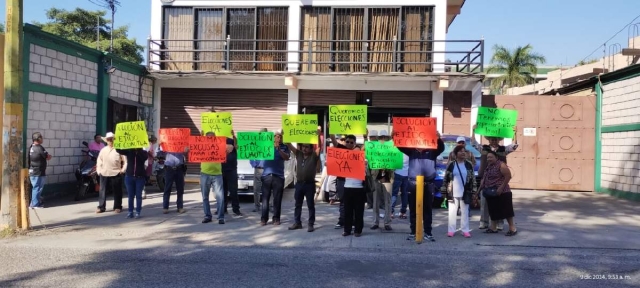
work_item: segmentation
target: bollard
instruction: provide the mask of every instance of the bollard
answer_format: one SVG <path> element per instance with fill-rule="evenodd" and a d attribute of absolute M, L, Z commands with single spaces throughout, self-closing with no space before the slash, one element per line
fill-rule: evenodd
<path fill-rule="evenodd" d="M 26 181 L 28 181 L 29 175 L 29 169 L 21 169 L 20 176 L 21 181 L 20 200 L 20 207 L 19 212 L 20 210 L 21 223 L 20 228 L 26 230 L 30 228 L 29 217 L 29 212 L 28 208 L 30 203 L 27 203 L 27 193 L 31 193 L 31 191 L 26 191 L 28 186 Z"/>
<path fill-rule="evenodd" d="M 416 177 L 416 209 L 415 214 L 416 212 L 416 222 L 415 226 L 416 230 L 415 239 L 416 243 L 421 244 L 423 240 L 423 212 L 424 206 L 423 208 L 424 186 L 424 176 L 420 175 Z"/>

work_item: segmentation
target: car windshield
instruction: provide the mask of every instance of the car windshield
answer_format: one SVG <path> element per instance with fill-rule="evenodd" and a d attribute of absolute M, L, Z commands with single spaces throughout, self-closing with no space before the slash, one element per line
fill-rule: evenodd
<path fill-rule="evenodd" d="M 457 142 L 453 139 L 444 139 L 445 147 L 445 151 L 441 154 L 443 158 L 447 159 L 449 155 L 453 150 L 457 144 Z M 466 145 L 466 150 L 472 153 L 477 158 L 481 156 L 480 152 L 469 143 L 471 139 L 467 138 Z"/>

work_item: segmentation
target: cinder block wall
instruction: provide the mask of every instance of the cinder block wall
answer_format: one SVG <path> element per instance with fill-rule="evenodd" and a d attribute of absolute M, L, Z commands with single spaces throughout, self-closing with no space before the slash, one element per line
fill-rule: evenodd
<path fill-rule="evenodd" d="M 119 98 L 134 101 L 140 101 L 145 104 L 152 105 L 152 97 L 153 83 L 151 79 L 147 78 L 143 78 L 142 89 L 142 96 L 139 100 L 140 80 L 140 76 L 118 70 L 113 74 L 111 75 L 110 92 L 110 97 Z"/>

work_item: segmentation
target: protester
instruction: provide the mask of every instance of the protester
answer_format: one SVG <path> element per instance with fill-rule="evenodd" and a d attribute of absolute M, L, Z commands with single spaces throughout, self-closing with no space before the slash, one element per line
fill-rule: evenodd
<path fill-rule="evenodd" d="M 437 158 L 445 149 L 444 143 L 440 137 L 440 133 L 437 131 L 437 149 L 431 149 L 398 148 L 409 157 L 409 167 L 408 171 L 409 185 L 410 225 L 411 232 L 406 240 L 415 240 L 416 224 L 416 177 L 420 175 L 424 176 L 423 216 L 424 239 L 433 242 L 435 239 L 432 234 L 432 203 L 435 190 L 434 180 L 436 176 L 436 171 L 435 166 Z"/>
<path fill-rule="evenodd" d="M 461 146 L 461 147 L 465 147 L 466 154 L 467 156 L 467 160 L 471 162 L 474 168 L 476 164 L 476 160 L 475 155 L 469 151 L 466 150 L 466 140 L 464 136 L 459 136 L 456 140 L 456 147 Z M 454 161 L 458 157 L 453 153 L 453 149 L 449 154 L 448 158 L 447 159 L 447 164 Z M 450 193 L 452 188 L 450 183 L 448 186 L 444 186 L 449 190 L 446 191 Z M 470 218 L 471 212 L 471 206 L 469 205 L 468 214 Z M 457 215 L 460 215 L 460 210 L 458 210 Z M 466 204 L 470 204 L 472 203 L 468 203 Z"/>
<path fill-rule="evenodd" d="M 397 201 L 398 193 L 401 193 L 401 207 L 399 217 L 401 219 L 407 219 L 406 213 L 408 204 L 408 187 L 409 183 L 408 178 L 408 173 L 409 159 L 407 155 L 403 153 L 403 167 L 394 171 L 394 177 L 392 191 L 392 219 L 395 212 L 396 203 Z"/>
<path fill-rule="evenodd" d="M 144 164 L 148 157 L 148 152 L 140 148 L 135 149 L 117 150 L 118 153 L 126 158 L 122 169 L 125 171 L 125 184 L 128 196 L 128 211 L 127 218 L 140 218 L 142 206 L 142 193 L 146 180 L 146 173 Z M 134 214 L 134 198 L 135 200 L 135 217 Z"/>
<path fill-rule="evenodd" d="M 104 139 L 107 144 L 100 152 L 97 160 L 96 169 L 100 179 L 99 204 L 95 213 L 102 213 L 106 211 L 106 196 L 110 191 L 114 196 L 114 213 L 121 213 L 122 209 L 122 203 L 123 193 L 122 188 L 123 184 L 122 175 L 125 171 L 126 165 L 126 159 L 116 151 L 113 145 L 115 136 L 112 132 L 108 132 L 105 136 Z"/>
<path fill-rule="evenodd" d="M 390 225 L 391 221 L 391 195 L 394 178 L 394 170 L 386 169 L 377 169 L 375 170 L 371 170 L 372 179 L 374 180 L 373 206 L 374 212 L 374 224 L 370 227 L 373 231 L 379 228 L 380 212 L 380 203 L 378 203 L 381 199 L 383 200 L 384 216 L 384 228 L 387 232 L 392 230 Z M 377 140 L 382 143 L 386 142 L 390 139 L 386 130 L 380 130 L 378 134 Z"/>
<path fill-rule="evenodd" d="M 153 170 L 154 159 L 156 154 L 157 147 L 156 146 L 157 142 L 157 138 L 154 136 L 150 136 L 149 139 L 149 146 L 146 150 L 148 153 L 148 157 L 146 167 L 146 174 L 147 176 L 145 185 L 149 186 L 150 185 L 150 177 L 152 176 Z M 144 195 L 143 198 L 145 198 Z"/>
<path fill-rule="evenodd" d="M 105 146 L 105 145 L 100 134 L 96 134 L 94 137 L 94 141 L 91 141 L 88 146 L 88 149 L 91 151 L 101 151 Z"/>
<path fill-rule="evenodd" d="M 264 169 L 262 177 L 262 207 L 261 226 L 265 226 L 269 218 L 269 201 L 272 195 L 274 196 L 273 203 L 274 210 L 273 215 L 273 225 L 280 225 L 281 206 L 284 188 L 284 182 L 285 178 L 284 171 L 285 161 L 290 160 L 290 152 L 288 147 L 282 143 L 282 131 L 277 131 L 274 136 L 274 160 L 268 160 L 264 161 Z"/>
<path fill-rule="evenodd" d="M 231 145 L 234 149 L 229 153 L 227 155 L 227 162 L 222 163 L 223 181 L 223 188 L 225 195 L 225 200 L 224 213 L 227 213 L 227 209 L 229 202 L 229 197 L 231 200 L 232 208 L 232 212 L 237 216 L 241 216 L 243 215 L 240 210 L 239 198 L 238 193 L 238 176 L 237 169 L 238 165 L 237 156 L 237 139 L 234 131 L 231 130 L 232 137 L 226 139 L 226 145 Z"/>
<path fill-rule="evenodd" d="M 163 196 L 163 213 L 168 215 L 169 211 L 170 197 L 173 184 L 175 183 L 177 195 L 176 204 L 178 213 L 183 214 L 187 210 L 183 208 L 184 202 L 183 198 L 184 194 L 186 163 L 185 155 L 186 151 L 184 152 L 165 152 L 166 156 L 165 161 L 165 186 Z M 163 151 L 161 145 L 158 145 L 159 151 Z"/>
<path fill-rule="evenodd" d="M 319 150 L 316 144 L 316 151 L 313 150 L 314 146 L 310 144 L 299 144 L 300 150 L 296 149 L 290 142 L 287 146 L 293 153 L 296 157 L 297 169 L 295 189 L 294 196 L 295 201 L 294 222 L 289 230 L 303 229 L 301 218 L 302 206 L 304 198 L 306 199 L 309 212 L 308 227 L 308 232 L 314 232 L 315 214 L 315 202 L 314 204 L 315 180 L 316 172 L 321 163 L 319 156 Z"/>
<path fill-rule="evenodd" d="M 491 151 L 495 152 L 501 162 L 507 163 L 507 155 L 517 150 L 518 146 L 517 137 L 517 128 L 514 128 L 515 131 L 514 136 L 513 143 L 507 146 L 499 145 L 503 138 L 493 137 L 484 137 L 489 141 L 489 145 L 483 145 L 476 142 L 475 137 L 475 130 L 478 125 L 474 125 L 472 131 L 471 138 L 472 144 L 477 150 L 481 152 L 481 161 L 478 173 L 478 176 L 482 179 L 485 170 L 487 166 L 487 153 Z M 490 218 L 485 197 L 481 197 L 481 210 L 480 225 L 479 229 L 486 229 Z M 497 228 L 499 230 L 503 230 L 504 221 L 499 221 Z"/>
<path fill-rule="evenodd" d="M 260 160 L 250 160 L 250 164 L 254 170 L 253 188 L 254 190 L 254 208 L 253 212 L 261 212 L 261 201 L 262 183 L 261 179 L 264 169 L 264 161 Z M 263 133 L 268 131 L 267 128 L 262 128 L 259 132 Z M 270 205 L 271 207 L 271 202 Z"/>
<path fill-rule="evenodd" d="M 509 186 L 509 182 L 511 179 L 511 174 L 510 170 L 507 166 L 500 158 L 497 153 L 493 151 L 487 152 L 487 166 L 482 180 L 480 186 L 481 191 L 483 191 L 483 198 L 486 198 L 489 214 L 491 218 L 491 225 L 484 233 L 498 233 L 497 227 L 498 221 L 502 221 L 506 218 L 509 225 L 509 230 L 505 236 L 515 236 L 517 232 L 514 221 L 514 212 L 512 200 L 512 193 Z"/>
<path fill-rule="evenodd" d="M 32 187 L 32 193 L 30 205 L 30 209 L 36 209 L 43 208 L 42 193 L 46 180 L 47 161 L 51 159 L 52 155 L 48 153 L 42 145 L 43 141 L 43 137 L 40 132 L 32 133 L 32 143 L 29 154 L 29 174 Z"/>
<path fill-rule="evenodd" d="M 449 161 L 445 171 L 445 175 L 443 181 L 442 192 L 446 194 L 447 186 L 451 183 L 451 195 L 452 202 L 448 208 L 449 212 L 448 227 L 448 237 L 453 237 L 456 231 L 456 220 L 458 207 L 461 207 L 461 229 L 465 238 L 471 238 L 469 226 L 469 205 L 472 200 L 472 195 L 476 190 L 476 184 L 473 164 L 467 160 L 467 152 L 464 146 L 456 146 L 452 152 L 455 157 Z"/>
<path fill-rule="evenodd" d="M 212 217 L 209 196 L 212 189 L 214 196 L 216 199 L 216 204 L 217 208 L 216 212 L 217 216 L 218 224 L 225 224 L 224 209 L 226 206 L 224 195 L 222 169 L 221 163 L 217 162 L 203 162 L 201 165 L 201 169 L 200 182 L 204 213 L 205 215 L 202 221 L 203 224 L 212 222 Z M 225 153 L 230 154 L 234 149 L 233 145 L 227 144 Z M 216 137 L 215 133 L 209 132 L 204 135 L 207 137 Z"/>

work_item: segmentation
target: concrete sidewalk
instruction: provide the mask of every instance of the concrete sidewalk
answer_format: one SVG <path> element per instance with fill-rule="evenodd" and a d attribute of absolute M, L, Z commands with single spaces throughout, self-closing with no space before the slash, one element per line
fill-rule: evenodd
<path fill-rule="evenodd" d="M 185 207 L 189 211 L 181 216 L 175 212 L 175 192 L 172 196 L 171 214 L 162 214 L 162 193 L 150 191 L 143 205 L 142 219 L 125 219 L 127 202 L 124 198 L 125 213 L 116 214 L 111 211 L 101 214 L 94 214 L 97 198 L 82 202 L 74 202 L 69 199 L 64 199 L 48 204 L 49 208 L 31 211 L 31 220 L 34 230 L 26 235 L 0 241 L 4 244 L 11 244 L 75 248 L 116 246 L 131 248 L 170 247 L 176 245 L 302 247 L 401 249 L 490 250 L 498 246 L 510 249 L 541 247 L 574 249 L 583 248 L 640 251 L 640 216 L 637 203 L 592 193 L 536 191 L 514 191 L 514 204 L 519 235 L 505 238 L 504 234 L 484 234 L 477 230 L 480 210 L 473 210 L 471 225 L 473 238 L 465 239 L 459 233 L 453 238 L 446 238 L 447 222 L 447 211 L 443 209 L 434 210 L 433 232 L 437 242 L 418 245 L 405 239 L 410 230 L 408 220 L 394 218 L 391 232 L 373 231 L 368 228 L 373 222 L 372 210 L 366 210 L 363 238 L 341 237 L 341 230 L 334 229 L 338 214 L 338 207 L 316 201 L 316 231 L 310 234 L 304 230 L 288 231 L 287 227 L 293 222 L 293 191 L 287 189 L 283 203 L 282 226 L 259 226 L 260 213 L 251 212 L 254 204 L 247 198 L 241 198 L 241 211 L 246 215 L 239 217 L 228 214 L 225 225 L 214 223 L 200 224 L 203 217 L 200 191 L 193 185 L 189 185 L 185 197 Z M 306 229 L 307 209 L 303 207 L 303 225 Z M 107 206 L 113 205 L 112 199 L 108 199 Z"/>

